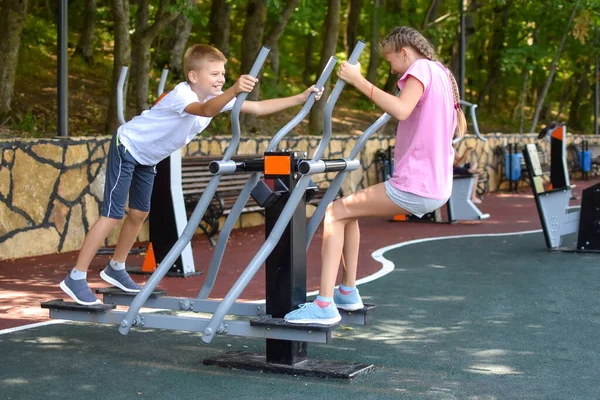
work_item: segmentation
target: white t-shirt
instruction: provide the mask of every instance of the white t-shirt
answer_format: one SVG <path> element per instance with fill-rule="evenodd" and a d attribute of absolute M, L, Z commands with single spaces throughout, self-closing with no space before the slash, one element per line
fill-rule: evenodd
<path fill-rule="evenodd" d="M 135 117 L 118 129 L 119 140 L 139 163 L 143 165 L 155 165 L 175 151 L 192 141 L 195 136 L 206 128 L 212 119 L 211 117 L 200 117 L 183 111 L 189 104 L 200 101 L 198 97 L 192 90 L 187 82 L 180 83 L 154 106 L 150 109 L 143 111 L 141 115 Z M 235 100 L 235 98 L 224 107 L 222 111 L 232 110 Z M 207 100 L 215 96 L 210 96 Z"/>

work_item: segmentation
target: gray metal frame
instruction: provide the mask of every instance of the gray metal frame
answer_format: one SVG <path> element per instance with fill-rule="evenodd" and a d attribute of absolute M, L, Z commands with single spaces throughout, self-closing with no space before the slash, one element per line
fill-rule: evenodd
<path fill-rule="evenodd" d="M 132 302 L 128 311 L 124 318 L 121 322 L 119 330 L 122 334 L 127 334 L 132 326 L 133 321 L 141 308 L 178 257 L 191 240 L 212 198 L 218 187 L 221 175 L 216 173 L 209 182 L 204 192 L 198 202 L 184 230 L 180 237 L 151 276 L 148 281 Z M 240 127 L 239 116 L 242 104 L 247 96 L 247 93 L 240 93 L 235 102 L 231 113 L 232 131 L 232 138 L 228 147 L 223 157 L 223 161 L 229 161 L 236 150 L 240 141 L 241 131 Z M 270 50 L 264 46 L 259 53 L 249 73 L 252 76 L 256 77 L 268 55 Z"/>
<path fill-rule="evenodd" d="M 268 328 L 250 325 L 248 321 L 227 320 L 220 323 L 217 330 L 218 334 L 270 339 L 291 340 L 318 343 L 328 343 L 331 336 L 328 331 L 294 329 L 290 327 L 281 328 L 272 326 Z M 160 329 L 180 331 L 203 332 L 209 323 L 209 319 L 176 315 L 169 315 L 154 313 L 143 313 L 135 316 L 131 323 L 135 327 Z M 50 307 L 50 318 L 105 324 L 119 324 L 124 320 L 126 313 L 122 311 L 113 311 L 101 313 L 74 311 Z"/>
<path fill-rule="evenodd" d="M 107 291 L 103 292 L 104 300 L 113 304 L 130 306 L 127 312 L 113 310 L 101 313 L 87 312 L 66 309 L 58 305 L 50 308 L 50 317 L 63 319 L 119 325 L 119 331 L 126 335 L 132 327 L 140 327 L 203 332 L 203 341 L 210 343 L 216 334 L 220 334 L 321 343 L 326 343 L 330 338 L 330 330 L 306 329 L 302 326 L 297 327 L 293 325 L 279 327 L 267 326 L 253 326 L 251 321 L 224 320 L 225 315 L 248 317 L 258 317 L 266 315 L 265 303 L 240 303 L 235 301 L 277 244 L 297 205 L 303 197 L 310 180 L 310 173 L 302 176 L 291 195 L 284 209 L 264 244 L 238 280 L 233 286 L 223 301 L 153 295 L 157 285 L 191 239 L 207 205 L 206 199 L 210 200 L 218 185 L 221 173 L 217 173 L 210 181 L 181 236 L 142 289 L 137 295 Z M 331 135 L 331 116 L 333 107 L 346 83 L 339 79 L 325 107 L 324 134 L 311 162 L 320 160 L 329 142 Z M 232 139 L 222 161 L 226 166 L 237 146 L 240 138 L 239 113 L 246 94 L 239 94 L 232 111 Z M 314 103 L 314 95 L 312 93 L 300 113 L 280 130 L 271 141 L 268 151 L 274 149 L 283 137 L 304 118 Z M 232 225 L 240 214 L 236 207 L 243 208 L 260 175 L 256 173 L 248 182 L 227 220 Z M 227 227 L 219 237 L 219 247 L 211 263 L 210 275 L 216 276 L 231 228 Z M 213 314 L 211 319 L 179 315 L 168 315 L 152 313 L 140 313 L 141 307 L 178 311 L 187 311 Z M 342 323 L 366 325 L 368 317 L 366 312 L 347 312 L 340 310 Z M 317 82 L 317 87 L 323 87 L 336 63 L 336 59 L 332 57 Z M 256 76 L 265 60 L 269 50 L 263 47 L 249 74 Z M 378 128 L 372 127 L 361 136 L 352 152 L 351 158 L 355 157 L 365 144 L 368 136 Z M 364 42 L 359 42 L 348 60 L 354 64 L 365 46 Z M 346 164 L 348 170 L 355 170 L 359 163 L 349 159 Z M 212 287 L 210 282 L 202 288 L 209 292 Z M 380 127 L 389 117 L 378 120 Z"/>
<path fill-rule="evenodd" d="M 223 319 L 232 305 L 237 299 L 276 246 L 300 201 L 304 198 L 307 187 L 311 179 L 311 175 L 303 175 L 299 180 L 290 195 L 280 215 L 266 240 L 217 308 L 203 334 L 202 340 L 207 343 L 211 343 L 214 338 Z M 331 117 L 334 106 L 345 84 L 344 80 L 338 80 L 326 104 L 324 114 L 324 133 L 319 145 L 310 161 L 316 161 L 320 160 L 331 138 Z M 359 41 L 350 56 L 348 62 L 355 64 L 360 54 L 366 45 L 363 41 Z"/>
<path fill-rule="evenodd" d="M 472 192 L 474 189 L 474 182 L 475 176 L 455 176 L 453 179 L 453 184 L 451 196 L 448 202 L 449 215 L 451 216 L 451 222 L 458 220 L 482 220 L 490 218 L 490 214 L 482 213 L 472 200 Z"/>
<path fill-rule="evenodd" d="M 209 268 L 205 281 L 197 297 L 200 299 L 206 299 L 210 293 L 214 285 L 231 232 L 243 209 L 248 201 L 252 191 L 256 186 L 260 178 L 260 173 L 257 172 L 252 174 L 240 193 L 226 219 L 219 233 L 217 243 L 214 249 Z M 315 95 L 313 92 L 307 100 L 302 108 L 296 116 L 277 132 L 266 148 L 266 152 L 274 151 L 282 139 L 305 118 L 315 102 Z M 331 57 L 316 83 L 315 86 L 319 89 L 323 88 L 330 76 L 337 62 L 337 58 Z"/>
<path fill-rule="evenodd" d="M 537 157 L 537 149 L 535 144 L 528 144 L 523 151 L 524 157 L 530 177 L 530 181 L 548 249 L 557 250 L 561 247 L 564 236 L 578 231 L 580 215 L 580 206 L 569 206 L 569 202 L 571 198 L 572 186 L 568 186 L 547 191 L 540 191 L 542 169 L 539 161 Z"/>

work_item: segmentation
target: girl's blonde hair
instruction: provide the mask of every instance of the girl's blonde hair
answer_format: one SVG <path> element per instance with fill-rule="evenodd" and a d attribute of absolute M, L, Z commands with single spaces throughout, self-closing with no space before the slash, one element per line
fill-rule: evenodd
<path fill-rule="evenodd" d="M 421 33 L 414 29 L 409 27 L 397 27 L 385 37 L 381 43 L 382 51 L 386 53 L 392 52 L 395 53 L 400 51 L 404 47 L 409 46 L 429 60 L 433 61 L 437 61 L 433 47 L 425 37 Z M 460 96 L 457 83 L 455 78 L 451 71 L 447 69 L 450 80 L 453 88 L 454 106 L 457 117 L 457 137 L 462 139 L 467 129 L 466 119 L 460 105 Z"/>

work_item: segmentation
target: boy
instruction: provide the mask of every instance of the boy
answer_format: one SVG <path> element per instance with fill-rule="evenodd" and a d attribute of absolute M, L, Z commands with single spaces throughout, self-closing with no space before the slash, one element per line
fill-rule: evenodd
<path fill-rule="evenodd" d="M 248 75 L 242 75 L 232 87 L 222 93 L 222 88 L 225 81 L 225 57 L 219 50 L 211 46 L 198 44 L 189 48 L 184 55 L 184 70 L 186 81 L 179 84 L 153 107 L 120 127 L 111 142 L 108 158 L 102 214 L 88 232 L 74 268 L 60 284 L 61 289 L 79 304 L 88 305 L 101 304 L 88 286 L 86 278 L 89 265 L 104 240 L 123 216 L 127 197 L 129 192 L 129 209 L 127 217 L 121 228 L 114 255 L 100 275 L 103 280 L 127 292 L 139 292 L 141 288 L 129 276 L 125 269 L 125 260 L 148 214 L 156 164 L 191 141 L 196 135 L 207 127 L 214 115 L 231 109 L 237 95 L 243 92 L 250 92 L 258 80 Z M 260 115 L 267 115 L 305 102 L 312 92 L 316 92 L 316 100 L 322 93 L 312 86 L 300 94 L 291 97 L 254 102 L 245 101 L 240 111 Z"/>

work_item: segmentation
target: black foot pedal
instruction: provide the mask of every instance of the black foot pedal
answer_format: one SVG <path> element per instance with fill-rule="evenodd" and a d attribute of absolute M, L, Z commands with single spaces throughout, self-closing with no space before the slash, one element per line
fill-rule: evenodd
<path fill-rule="evenodd" d="M 284 318 L 273 318 L 269 316 L 264 316 L 262 317 L 254 318 L 250 320 L 250 325 L 255 326 L 286 329 L 305 331 L 309 331 L 330 332 L 338 323 L 326 325 L 316 324 L 297 324 L 285 322 Z"/>
<path fill-rule="evenodd" d="M 372 304 L 364 304 L 364 307 L 360 309 L 352 311 L 349 311 L 338 308 L 339 313 L 342 317 L 341 324 L 361 325 L 368 325 L 370 313 L 376 309 L 376 306 Z"/>
<path fill-rule="evenodd" d="M 46 302 L 41 303 L 42 308 L 58 310 L 75 311 L 79 311 L 97 313 L 103 313 L 111 310 L 117 307 L 115 304 L 107 304 L 85 305 L 81 305 L 75 302 L 66 302 L 61 299 L 57 299 Z"/>
<path fill-rule="evenodd" d="M 135 297 L 139 292 L 127 292 L 120 289 L 116 287 L 107 287 L 105 288 L 96 289 L 96 293 L 106 295 L 113 295 L 128 296 Z M 163 289 L 156 289 L 148 296 L 151 298 L 166 296 L 167 292 Z"/>

